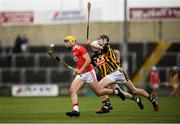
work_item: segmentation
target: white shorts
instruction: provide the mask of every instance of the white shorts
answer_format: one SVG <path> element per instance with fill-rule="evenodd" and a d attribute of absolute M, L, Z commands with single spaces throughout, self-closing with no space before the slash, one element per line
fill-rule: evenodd
<path fill-rule="evenodd" d="M 116 83 L 124 83 L 128 82 L 129 79 L 125 71 L 123 70 L 117 70 L 113 72 L 112 73 L 105 76 L 105 78 L 109 78 L 111 80 Z"/>
<path fill-rule="evenodd" d="M 94 81 L 98 81 L 97 80 L 96 74 L 94 69 L 91 70 L 91 71 L 84 73 L 80 75 L 78 75 L 74 78 L 76 79 L 76 78 L 81 80 L 85 82 L 86 83 L 90 83 Z"/>

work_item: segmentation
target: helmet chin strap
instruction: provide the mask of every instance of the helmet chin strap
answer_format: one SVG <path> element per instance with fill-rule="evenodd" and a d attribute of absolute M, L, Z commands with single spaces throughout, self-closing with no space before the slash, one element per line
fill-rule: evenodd
<path fill-rule="evenodd" d="M 70 48 L 73 50 L 76 45 L 77 44 L 72 44 L 74 45 Z"/>

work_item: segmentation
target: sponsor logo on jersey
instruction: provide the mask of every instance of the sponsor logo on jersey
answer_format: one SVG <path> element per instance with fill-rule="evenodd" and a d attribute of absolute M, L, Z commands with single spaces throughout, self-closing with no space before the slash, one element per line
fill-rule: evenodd
<path fill-rule="evenodd" d="M 105 60 L 101 60 L 96 63 L 98 66 L 104 64 L 105 62 Z"/>

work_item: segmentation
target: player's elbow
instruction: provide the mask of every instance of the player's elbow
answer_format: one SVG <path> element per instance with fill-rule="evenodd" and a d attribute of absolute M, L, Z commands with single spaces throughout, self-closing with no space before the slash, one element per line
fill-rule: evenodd
<path fill-rule="evenodd" d="M 91 64 L 91 59 L 89 59 L 88 64 Z"/>
<path fill-rule="evenodd" d="M 91 60 L 89 56 L 86 60 L 86 61 L 88 65 L 91 64 Z"/>
<path fill-rule="evenodd" d="M 119 50 L 115 50 L 115 54 L 120 55 L 120 51 Z"/>
<path fill-rule="evenodd" d="M 88 65 L 91 64 L 91 59 L 89 55 L 87 54 L 83 56 L 85 60 L 85 61 Z"/>

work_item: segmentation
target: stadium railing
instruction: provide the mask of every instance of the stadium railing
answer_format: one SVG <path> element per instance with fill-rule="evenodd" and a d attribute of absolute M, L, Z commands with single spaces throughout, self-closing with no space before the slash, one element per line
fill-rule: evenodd
<path fill-rule="evenodd" d="M 10 56 L 5 55 L 7 54 L 0 54 L 0 80 L 0 84 L 7 84 L 4 82 L 9 82 L 14 79 L 13 84 L 16 82 L 16 83 L 20 83 L 37 82 L 32 80 L 34 76 L 36 77 L 44 77 L 44 78 L 37 80 L 41 83 L 52 83 L 61 82 L 61 78 L 63 78 L 63 82 L 65 82 L 65 78 L 60 76 L 63 72 L 71 77 L 67 79 L 67 83 L 71 80 L 73 76 L 71 72 L 65 67 L 54 60 L 51 60 L 49 56 L 47 54 L 43 53 L 29 53 L 25 54 L 13 54 Z M 164 56 L 167 61 L 162 60 L 157 66 L 160 67 L 171 67 L 174 65 L 179 65 L 180 61 L 180 53 L 165 53 Z M 133 73 L 137 68 L 137 59 L 136 53 L 130 53 L 128 54 L 129 58 L 129 67 L 131 68 L 132 72 L 129 73 Z M 70 54 L 64 53 L 59 53 L 59 56 L 63 59 L 69 64 L 74 66 L 74 62 L 71 58 Z M 165 79 L 165 75 L 160 76 L 164 79 Z M 8 78 L 8 76 L 13 78 L 12 79 Z M 57 77 L 58 78 L 60 79 L 58 81 Z M 172 59 L 167 59 L 170 58 Z M 43 73 L 42 75 L 40 74 Z"/>
<path fill-rule="evenodd" d="M 0 85 L 19 84 L 26 84 L 30 83 L 31 84 L 36 82 L 37 83 L 44 83 L 48 84 L 53 83 L 66 83 L 71 81 L 73 77 L 72 73 L 64 66 L 56 61 L 51 59 L 46 53 L 27 53 L 23 54 L 14 54 L 10 55 L 4 54 L 0 54 L 0 81 Z M 129 67 L 130 65 L 132 71 L 135 71 L 136 67 L 136 53 L 130 53 L 128 54 L 129 62 Z M 75 66 L 73 61 L 71 55 L 67 53 L 59 53 L 58 55 L 63 59 L 70 65 Z"/>

